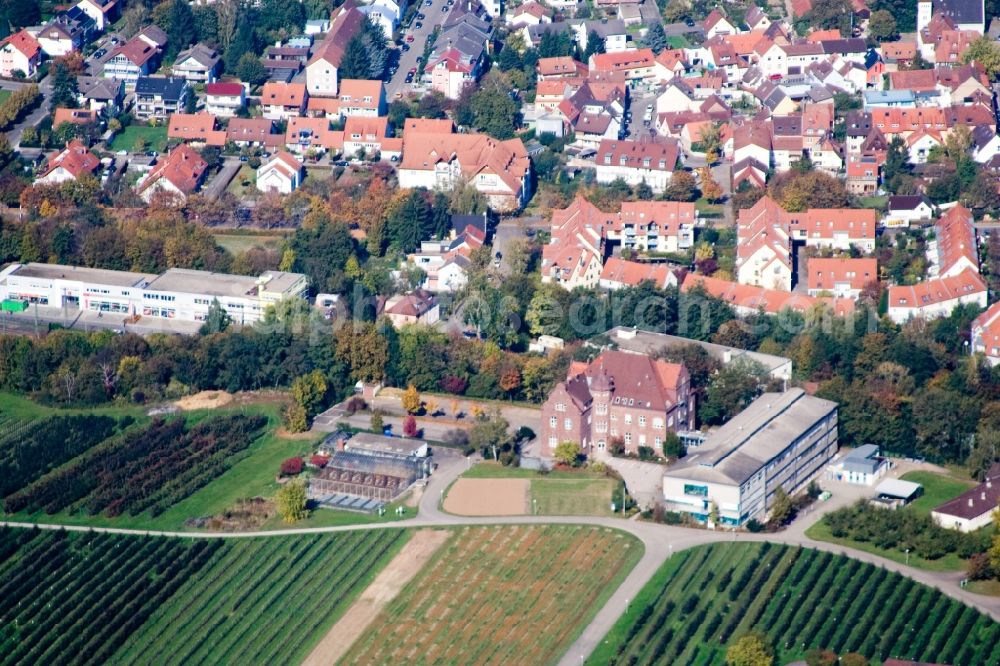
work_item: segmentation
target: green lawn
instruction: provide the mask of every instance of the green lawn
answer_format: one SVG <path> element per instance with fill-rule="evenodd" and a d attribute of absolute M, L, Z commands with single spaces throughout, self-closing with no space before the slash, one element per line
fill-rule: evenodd
<path fill-rule="evenodd" d="M 615 481 L 604 479 L 532 479 L 530 490 L 532 499 L 536 502 L 535 508 L 539 515 L 611 515 L 611 504 Z"/>
<path fill-rule="evenodd" d="M 923 488 L 923 494 L 910 504 L 910 508 L 920 513 L 927 515 L 936 507 L 956 497 L 975 485 L 974 482 L 932 472 L 918 471 L 913 471 L 902 474 L 901 479 L 921 484 Z"/>
<path fill-rule="evenodd" d="M 682 35 L 675 35 L 667 38 L 668 48 L 673 49 L 687 48 L 691 45 L 688 40 Z"/>
<path fill-rule="evenodd" d="M 586 469 L 562 470 L 554 470 L 545 474 L 532 470 L 515 467 L 507 467 L 493 462 L 486 461 L 475 464 L 461 476 L 468 478 L 517 478 L 540 479 L 603 479 L 607 477 L 602 473 Z"/>
<path fill-rule="evenodd" d="M 0 89 L 0 103 L 2 103 L 8 99 L 12 95 L 12 91 L 4 89 Z"/>
<path fill-rule="evenodd" d="M 929 571 L 944 572 L 961 571 L 965 569 L 966 563 L 954 553 L 950 553 L 941 558 L 934 560 L 928 560 L 911 553 L 908 558 L 904 552 L 882 549 L 870 543 L 854 541 L 850 539 L 833 537 L 827 524 L 821 520 L 806 530 L 805 535 L 812 539 L 840 545 L 883 557 L 893 561 Z"/>
<path fill-rule="evenodd" d="M 241 198 L 247 195 L 257 193 L 256 184 L 256 171 L 247 164 L 243 163 L 235 177 L 231 180 L 226 189 L 236 197 Z"/>
<path fill-rule="evenodd" d="M 125 150 L 131 152 L 135 151 L 137 139 L 141 137 L 146 141 L 145 151 L 156 151 L 161 153 L 165 152 L 167 144 L 167 126 L 161 126 L 153 127 L 145 125 L 130 125 L 116 135 L 110 147 L 112 151 Z"/>
<path fill-rule="evenodd" d="M 216 243 L 234 255 L 244 252 L 254 247 L 262 247 L 268 249 L 278 250 L 284 242 L 285 235 L 270 233 L 266 234 L 244 233 L 235 234 L 225 233 L 214 233 Z"/>

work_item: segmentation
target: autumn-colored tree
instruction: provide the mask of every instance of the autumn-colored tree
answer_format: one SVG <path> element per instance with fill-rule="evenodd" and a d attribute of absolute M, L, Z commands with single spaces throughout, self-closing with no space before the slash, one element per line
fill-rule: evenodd
<path fill-rule="evenodd" d="M 421 401 L 420 394 L 414 385 L 410 384 L 404 392 L 401 399 L 402 406 L 407 413 L 414 414 L 420 411 L 421 407 Z"/>
<path fill-rule="evenodd" d="M 699 176 L 701 185 L 700 189 L 704 198 L 713 203 L 721 200 L 724 195 L 723 189 L 713 177 L 711 171 L 708 167 L 704 167 L 699 170 Z"/>
<path fill-rule="evenodd" d="M 276 495 L 276 501 L 279 511 L 285 523 L 293 523 L 306 517 L 307 513 L 306 506 L 307 499 L 304 482 L 296 481 L 288 483 L 279 490 Z"/>
<path fill-rule="evenodd" d="M 403 426 L 403 432 L 406 437 L 416 437 L 418 434 L 418 428 L 416 420 L 413 415 L 409 415 L 404 419 Z"/>
<path fill-rule="evenodd" d="M 460 412 L 460 404 L 458 400 L 452 400 L 450 404 L 450 409 L 452 416 L 457 418 Z"/>
<path fill-rule="evenodd" d="M 502 390 L 509 394 L 513 393 L 520 387 L 521 381 L 521 376 L 517 367 L 512 365 L 506 368 L 501 372 L 500 381 L 500 386 Z"/>
<path fill-rule="evenodd" d="M 433 415 L 437 413 L 440 409 L 439 405 L 436 401 L 432 399 L 425 400 L 424 406 L 427 414 Z"/>

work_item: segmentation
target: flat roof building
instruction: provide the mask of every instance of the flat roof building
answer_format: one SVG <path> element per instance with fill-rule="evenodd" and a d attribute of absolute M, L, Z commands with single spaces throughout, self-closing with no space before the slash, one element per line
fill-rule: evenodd
<path fill-rule="evenodd" d="M 172 268 L 160 275 L 38 263 L 20 264 L 14 263 L 0 271 L 0 300 L 12 300 L 33 303 L 43 306 L 187 321 L 205 321 L 212 302 L 217 300 L 236 323 L 251 324 L 262 318 L 267 306 L 288 298 L 303 296 L 307 286 L 306 275 L 269 270 L 258 277 L 233 275 L 186 269 Z"/>
<path fill-rule="evenodd" d="M 688 513 L 698 520 L 707 520 L 713 505 L 717 507 L 721 524 L 742 525 L 752 519 L 765 521 L 777 489 L 781 488 L 790 495 L 802 490 L 831 459 L 837 450 L 837 403 L 807 395 L 800 387 L 782 393 L 765 393 L 723 426 L 710 434 L 703 445 L 664 474 L 663 486 L 664 500 L 668 510 Z"/>
<path fill-rule="evenodd" d="M 842 457 L 838 457 L 829 468 L 828 478 L 852 484 L 871 485 L 879 478 L 883 476 L 890 466 L 889 461 L 881 456 L 879 446 L 869 444 L 857 447 Z"/>
<path fill-rule="evenodd" d="M 886 479 L 876 487 L 874 499 L 876 503 L 889 505 L 893 507 L 906 504 L 917 498 L 922 492 L 922 488 L 921 484 L 897 479 Z"/>
<path fill-rule="evenodd" d="M 605 334 L 620 350 L 648 355 L 665 348 L 677 348 L 689 345 L 696 345 L 702 348 L 711 356 L 726 365 L 740 359 L 750 360 L 762 365 L 772 378 L 787 381 L 791 379 L 793 363 L 791 359 L 779 356 L 746 350 L 683 337 L 657 333 L 624 327 L 614 327 Z"/>

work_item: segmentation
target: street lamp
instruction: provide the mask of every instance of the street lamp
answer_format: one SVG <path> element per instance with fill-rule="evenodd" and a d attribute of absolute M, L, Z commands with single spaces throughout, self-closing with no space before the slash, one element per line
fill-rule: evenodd
<path fill-rule="evenodd" d="M 910 550 L 908 547 L 905 551 L 906 553 L 906 564 L 908 565 L 909 554 Z"/>

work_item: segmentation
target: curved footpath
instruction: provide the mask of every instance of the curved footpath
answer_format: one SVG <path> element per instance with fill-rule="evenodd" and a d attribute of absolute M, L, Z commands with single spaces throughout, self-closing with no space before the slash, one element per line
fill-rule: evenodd
<path fill-rule="evenodd" d="M 723 541 L 767 541 L 778 544 L 806 546 L 852 557 L 910 577 L 978 610 L 1000 622 L 1000 599 L 972 593 L 957 585 L 963 574 L 934 572 L 914 568 L 852 548 L 812 540 L 805 536 L 803 526 L 795 525 L 781 533 L 758 534 L 710 531 L 613 518 L 581 516 L 525 516 L 472 518 L 443 513 L 438 506 L 444 492 L 467 467 L 461 460 L 442 464 L 428 482 L 419 504 L 419 517 L 395 522 L 344 526 L 241 532 L 172 532 L 8 522 L 0 523 L 12 527 L 92 531 L 105 533 L 200 538 L 251 538 L 394 528 L 440 527 L 472 525 L 543 524 L 583 524 L 618 529 L 632 534 L 643 542 L 645 551 L 641 559 L 559 662 L 560 666 L 576 665 L 588 656 L 622 614 L 629 600 L 633 599 L 672 553 L 700 545 Z"/>

